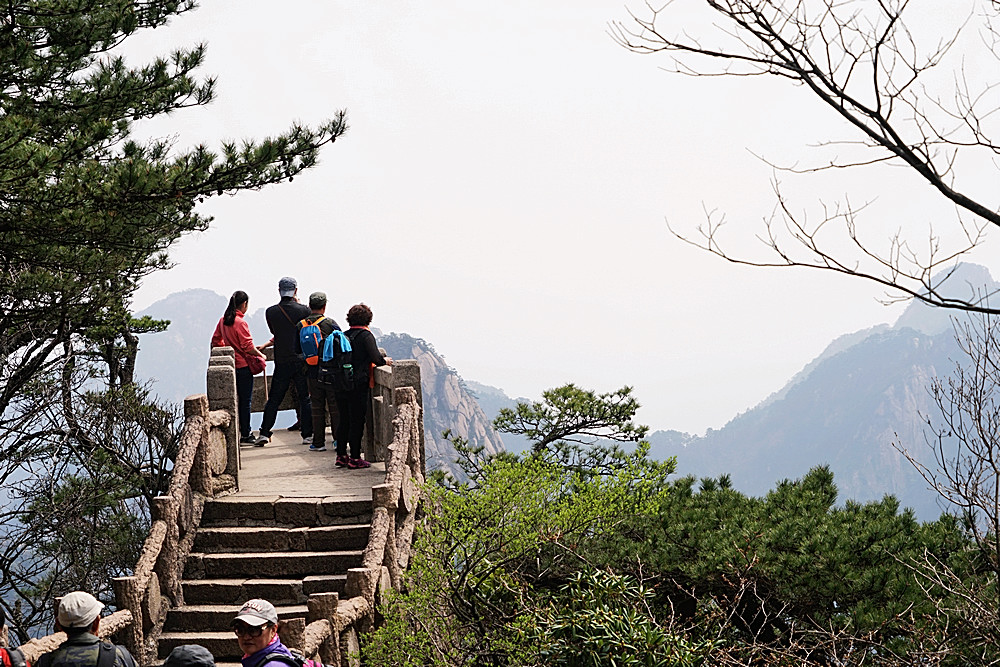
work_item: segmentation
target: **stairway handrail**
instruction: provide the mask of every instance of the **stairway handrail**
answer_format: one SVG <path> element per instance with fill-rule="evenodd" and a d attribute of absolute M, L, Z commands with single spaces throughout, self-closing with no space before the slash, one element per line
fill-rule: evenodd
<path fill-rule="evenodd" d="M 402 573 L 409 561 L 421 487 L 424 481 L 421 407 L 416 389 L 412 387 L 396 387 L 392 394 L 396 413 L 392 421 L 393 439 L 387 449 L 390 455 L 386 465 L 386 482 L 372 488 L 373 509 L 369 539 L 362 558 L 362 566 L 348 570 L 344 601 L 335 593 L 313 594 L 308 601 L 309 614 L 306 620 L 294 619 L 285 623 L 281 633 L 285 643 L 298 648 L 307 658 L 318 659 L 334 667 L 356 664 L 359 632 L 369 631 L 375 620 L 375 612 L 387 590 L 399 590 Z"/>
<path fill-rule="evenodd" d="M 228 410 L 209 411 L 209 398 L 203 393 L 185 398 L 184 407 L 185 418 L 178 441 L 178 449 L 167 493 L 154 498 L 151 513 L 152 522 L 132 575 L 114 578 L 112 582 L 118 605 L 118 611 L 102 619 L 99 631 L 101 639 L 117 634 L 139 665 L 146 665 L 148 631 L 161 626 L 165 613 L 161 595 L 174 605 L 182 603 L 180 581 L 183 564 L 193 542 L 193 529 L 198 523 L 205 496 L 212 495 L 215 482 L 208 462 L 207 445 L 212 427 L 225 429 L 232 418 Z M 30 640 L 20 647 L 31 662 L 41 655 L 58 647 L 66 638 L 65 633 L 57 632 L 44 637 Z"/>
<path fill-rule="evenodd" d="M 185 420 L 179 440 L 178 451 L 167 493 L 153 499 L 151 530 L 131 576 L 113 578 L 113 583 L 119 608 L 129 610 L 136 621 L 123 628 L 124 643 L 140 665 L 146 665 L 146 629 L 153 630 L 162 624 L 163 613 L 161 595 L 165 595 L 171 605 L 183 604 L 180 582 L 184 560 L 189 552 L 203 504 L 203 497 L 212 495 L 212 481 L 205 450 L 212 426 L 227 428 L 232 417 L 228 410 L 209 411 L 209 399 L 204 393 L 184 399 Z"/>

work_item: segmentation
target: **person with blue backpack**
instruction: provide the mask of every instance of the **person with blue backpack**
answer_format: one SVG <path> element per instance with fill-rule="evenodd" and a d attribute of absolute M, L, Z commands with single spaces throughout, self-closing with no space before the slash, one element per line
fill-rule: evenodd
<path fill-rule="evenodd" d="M 374 317 L 371 308 L 362 303 L 351 307 L 347 314 L 349 329 L 344 335 L 349 341 L 351 373 L 349 379 L 341 377 L 341 383 L 335 388 L 336 402 L 339 414 L 339 424 L 337 432 L 337 466 L 358 469 L 370 467 L 370 463 L 361 457 L 361 443 L 371 401 L 371 390 L 374 385 L 374 370 L 375 366 L 392 365 L 394 360 L 383 356 L 379 350 L 374 336 L 368 326 Z"/>
<path fill-rule="evenodd" d="M 319 381 L 319 357 L 325 341 L 334 331 L 342 330 L 335 320 L 326 316 L 327 296 L 324 292 L 316 291 L 309 296 L 310 315 L 299 322 L 300 347 L 305 361 L 312 415 L 312 429 L 313 437 L 309 450 L 319 452 L 326 451 L 326 439 L 327 413 L 330 417 L 331 432 L 336 435 L 338 422 L 338 412 L 332 387 Z"/>

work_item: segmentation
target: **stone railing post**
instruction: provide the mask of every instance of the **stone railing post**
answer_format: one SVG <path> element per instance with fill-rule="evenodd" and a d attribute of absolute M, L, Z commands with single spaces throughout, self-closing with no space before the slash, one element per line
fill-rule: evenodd
<path fill-rule="evenodd" d="M 208 417 L 209 413 L 209 404 L 206 394 L 198 394 L 186 398 L 184 402 L 184 412 L 186 421 L 196 416 L 202 419 L 203 427 L 194 461 L 189 477 L 189 483 L 194 490 L 203 495 L 210 497 L 213 493 L 212 477 L 209 463 L 207 441 L 209 436 L 210 428 Z"/>
<path fill-rule="evenodd" d="M 414 389 L 416 403 L 422 413 L 423 403 L 420 368 L 417 360 L 402 360 L 394 363 L 393 367 L 394 383 L 394 392 L 402 388 L 407 387 Z M 417 421 L 419 425 L 417 436 L 417 445 L 419 466 L 422 473 L 426 474 L 425 436 L 423 428 L 423 421 L 422 416 Z M 395 394 L 393 397 L 394 405 L 399 405 L 399 400 Z"/>
<path fill-rule="evenodd" d="M 317 593 L 311 594 L 307 600 L 307 604 L 308 614 L 307 619 L 310 623 L 319 620 L 328 620 L 332 619 L 337 610 L 339 603 L 339 593 L 333 592 L 328 593 Z"/>
<path fill-rule="evenodd" d="M 207 393 L 210 410 L 225 410 L 231 414 L 232 418 L 225 430 L 227 455 L 226 472 L 234 478 L 237 489 L 239 485 L 239 432 L 235 375 L 235 362 L 233 349 L 228 348 L 213 348 L 207 374 Z"/>
<path fill-rule="evenodd" d="M 142 629 L 142 613 L 141 606 L 144 590 L 140 588 L 137 577 L 132 576 L 128 577 L 119 577 L 112 579 L 113 588 L 120 608 L 126 609 L 131 613 L 132 621 L 123 631 L 124 644 L 134 658 L 137 665 L 146 665 L 143 634 Z"/>
<path fill-rule="evenodd" d="M 301 651 L 304 643 L 306 622 L 304 618 L 292 618 L 282 621 L 279 625 L 279 635 L 282 643 L 289 648 Z"/>

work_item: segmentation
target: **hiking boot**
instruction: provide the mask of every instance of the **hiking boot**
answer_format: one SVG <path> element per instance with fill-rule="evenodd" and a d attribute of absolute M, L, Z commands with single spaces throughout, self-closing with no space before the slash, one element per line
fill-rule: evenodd
<path fill-rule="evenodd" d="M 309 451 L 314 451 L 321 452 L 327 450 L 325 443 L 320 443 L 318 444 L 310 444 Z"/>
<path fill-rule="evenodd" d="M 338 455 L 335 463 L 336 467 L 348 467 L 350 458 L 345 454 L 343 455 Z"/>
<path fill-rule="evenodd" d="M 254 441 L 254 445 L 257 447 L 262 447 L 270 442 L 270 435 L 259 434 Z"/>
<path fill-rule="evenodd" d="M 367 461 L 360 458 L 352 458 L 348 460 L 347 467 L 351 469 L 359 469 L 368 468 L 372 465 Z"/>
<path fill-rule="evenodd" d="M 298 431 L 300 428 L 300 422 L 297 420 L 294 424 L 287 428 L 288 431 Z"/>
<path fill-rule="evenodd" d="M 240 439 L 240 444 L 255 444 L 256 438 L 252 435 L 248 435 Z"/>
<path fill-rule="evenodd" d="M 309 436 L 304 436 L 302 439 L 302 444 L 305 445 L 312 445 L 313 441 L 313 436 L 311 435 Z"/>

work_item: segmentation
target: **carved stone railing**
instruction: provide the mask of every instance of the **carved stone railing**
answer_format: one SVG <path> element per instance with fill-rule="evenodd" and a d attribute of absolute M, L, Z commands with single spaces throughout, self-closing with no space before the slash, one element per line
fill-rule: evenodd
<path fill-rule="evenodd" d="M 185 563 L 193 545 L 206 499 L 238 489 L 240 453 L 233 348 L 214 348 L 207 371 L 207 393 L 185 398 L 183 424 L 168 493 L 153 500 L 150 531 L 132 575 L 113 579 L 118 611 L 102 619 L 98 635 L 105 639 L 113 636 L 128 648 L 140 666 L 152 664 L 168 609 L 184 604 L 181 582 Z M 369 541 L 363 555 L 362 567 L 349 570 L 343 601 L 337 593 L 312 594 L 308 600 L 308 617 L 284 622 L 281 634 L 287 645 L 300 649 L 308 657 L 319 657 L 329 665 L 356 665 L 359 632 L 367 631 L 374 624 L 376 609 L 386 591 L 400 586 L 401 574 L 409 562 L 420 486 L 424 483 L 425 457 L 419 365 L 410 359 L 376 370 L 371 419 L 364 444 L 366 459 L 386 462 L 386 482 L 372 488 L 373 512 Z M 66 640 L 65 633 L 55 633 L 20 646 L 30 662 Z"/>
<path fill-rule="evenodd" d="M 181 583 L 185 561 L 192 548 L 206 498 L 234 487 L 236 481 L 228 473 L 228 436 L 235 421 L 235 399 L 230 406 L 220 404 L 213 410 L 208 396 L 201 394 L 185 399 L 185 419 L 168 493 L 154 499 L 151 511 L 152 525 L 141 554 L 131 576 L 115 578 L 113 582 L 119 609 L 128 609 L 139 622 L 131 623 L 124 633 L 123 642 L 140 665 L 150 664 L 147 655 L 155 655 L 155 644 L 169 608 L 184 605 Z M 209 378 L 221 368 L 232 372 L 232 367 L 225 364 L 209 366 Z"/>
<path fill-rule="evenodd" d="M 24 653 L 26 660 L 33 665 L 40 656 L 55 649 L 68 638 L 64 632 L 58 632 L 38 639 L 32 639 L 19 647 Z M 121 610 L 101 619 L 97 636 L 105 640 L 122 631 L 132 624 L 132 613 L 127 610 Z"/>
<path fill-rule="evenodd" d="M 235 488 L 238 474 L 238 440 L 235 436 L 236 418 L 235 367 L 231 348 L 213 351 L 207 374 L 208 393 L 188 397 L 184 403 L 184 419 L 168 492 L 155 498 L 151 510 L 151 527 L 132 575 L 113 579 L 118 611 L 102 619 L 99 632 L 102 637 L 113 636 L 126 646 L 140 665 L 150 664 L 168 609 L 184 604 L 181 582 L 185 560 L 190 552 L 206 499 Z M 21 647 L 30 661 L 55 648 L 67 638 L 63 632 L 28 641 Z"/>
<path fill-rule="evenodd" d="M 337 593 L 312 594 L 308 599 L 308 615 L 306 619 L 291 619 L 282 623 L 281 636 L 285 644 L 300 651 L 308 658 L 315 658 L 331 666 L 356 665 L 359 648 L 358 634 L 373 628 L 377 609 L 386 592 L 399 588 L 402 574 L 409 561 L 420 489 L 424 481 L 422 411 L 416 388 L 401 387 L 394 390 L 392 404 L 396 411 L 392 423 L 393 439 L 384 449 L 387 456 L 385 482 L 372 488 L 373 510 L 369 540 L 363 554 L 362 567 L 349 569 L 343 601 Z"/>

